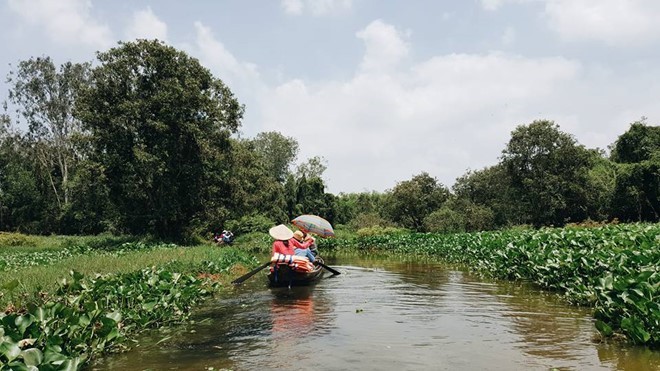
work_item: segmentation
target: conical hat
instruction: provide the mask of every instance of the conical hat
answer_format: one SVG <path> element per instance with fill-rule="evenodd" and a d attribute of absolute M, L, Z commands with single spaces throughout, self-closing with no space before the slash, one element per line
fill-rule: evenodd
<path fill-rule="evenodd" d="M 288 240 L 292 238 L 293 236 L 293 232 L 286 226 L 282 224 L 281 224 L 274 227 L 270 228 L 269 233 L 274 239 L 279 240 Z"/>

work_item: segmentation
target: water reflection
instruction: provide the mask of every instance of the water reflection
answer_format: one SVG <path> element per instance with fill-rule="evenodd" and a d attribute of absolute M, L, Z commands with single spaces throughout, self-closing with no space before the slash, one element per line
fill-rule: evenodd
<path fill-rule="evenodd" d="M 272 325 L 272 336 L 275 341 L 285 340 L 294 337 L 304 337 L 309 335 L 314 332 L 317 315 L 317 311 L 328 310 L 327 306 L 319 305 L 315 308 L 315 304 L 312 294 L 315 286 L 307 286 L 303 287 L 281 288 L 270 288 L 273 298 L 270 304 Z"/>
<path fill-rule="evenodd" d="M 654 371 L 660 370 L 660 351 L 641 347 L 622 347 L 617 344 L 601 344 L 598 348 L 598 355 L 602 362 L 611 365 L 618 370 Z"/>

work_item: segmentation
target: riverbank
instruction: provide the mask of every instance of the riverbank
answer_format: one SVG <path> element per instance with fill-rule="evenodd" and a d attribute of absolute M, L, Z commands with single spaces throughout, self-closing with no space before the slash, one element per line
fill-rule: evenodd
<path fill-rule="evenodd" d="M 184 322 L 189 316 L 192 309 L 204 298 L 228 287 L 230 279 L 245 272 L 257 262 L 248 252 L 238 249 L 205 244 L 187 247 L 120 237 L 38 237 L 4 233 L 0 239 L 5 244 L 0 247 L 2 262 L 0 276 L 1 302 L 4 309 L 0 316 L 0 367 L 44 367 L 77 369 L 102 353 L 124 350 L 138 333 L 146 329 Z"/>

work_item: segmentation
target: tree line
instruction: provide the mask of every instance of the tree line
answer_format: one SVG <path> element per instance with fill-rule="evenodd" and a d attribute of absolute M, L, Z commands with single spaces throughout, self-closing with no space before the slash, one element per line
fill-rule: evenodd
<path fill-rule="evenodd" d="M 323 175 L 327 165 L 321 156 L 307 159 L 294 169 L 298 153 L 298 142 L 277 132 L 263 132 L 250 139 L 237 137 L 245 109 L 226 84 L 191 56 L 157 40 L 135 40 L 98 53 L 96 64 L 67 62 L 57 67 L 48 56 L 20 61 L 6 78 L 10 88 L 0 120 L 0 230 L 40 234 L 95 234 L 104 232 L 154 236 L 163 239 L 188 240 L 228 226 L 238 231 L 262 230 L 305 213 L 320 214 L 335 224 L 344 224 L 356 229 L 367 227 L 400 227 L 420 231 L 475 231 L 519 225 L 559 225 L 587 220 L 660 221 L 660 127 L 649 125 L 643 120 L 632 124 L 611 146 L 609 155 L 601 150 L 587 149 L 551 121 L 536 121 L 515 129 L 497 164 L 478 171 L 467 171 L 450 189 L 425 172 L 384 191 L 332 195 L 326 191 Z"/>

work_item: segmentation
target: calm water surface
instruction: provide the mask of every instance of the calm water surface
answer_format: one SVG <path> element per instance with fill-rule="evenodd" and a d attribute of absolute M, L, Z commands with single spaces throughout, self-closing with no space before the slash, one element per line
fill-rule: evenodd
<path fill-rule="evenodd" d="M 314 287 L 272 289 L 267 287 L 265 273 L 254 276 L 228 296 L 211 300 L 195 314 L 196 324 L 165 331 L 154 331 L 140 341 L 140 346 L 127 353 L 103 359 L 92 368 L 98 370 L 207 370 L 211 369 L 256 370 L 529 370 L 660 370 L 660 351 L 594 342 L 596 333 L 589 310 L 568 306 L 551 295 L 520 284 L 487 281 L 465 272 L 434 263 L 400 263 L 372 258 L 368 260 L 353 258 L 327 262 L 343 274 L 333 277 L 328 275 Z"/>

